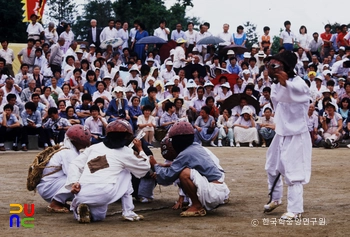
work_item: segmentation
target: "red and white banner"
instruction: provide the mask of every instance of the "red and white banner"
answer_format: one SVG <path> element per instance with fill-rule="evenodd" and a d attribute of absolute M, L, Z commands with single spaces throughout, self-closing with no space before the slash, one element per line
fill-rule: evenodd
<path fill-rule="evenodd" d="M 43 15 L 44 11 L 45 3 L 46 5 L 47 0 L 22 0 L 23 5 L 24 3 L 23 10 L 24 10 L 23 17 L 23 22 L 31 22 L 30 17 L 32 14 L 36 14 L 38 17 L 38 19 L 41 19 Z"/>

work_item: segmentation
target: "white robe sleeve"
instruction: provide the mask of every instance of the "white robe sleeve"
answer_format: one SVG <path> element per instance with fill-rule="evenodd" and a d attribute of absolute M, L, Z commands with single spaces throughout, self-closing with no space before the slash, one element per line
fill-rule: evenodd
<path fill-rule="evenodd" d="M 88 147 L 87 149 L 72 161 L 69 166 L 67 176 L 67 180 L 65 186 L 67 189 L 71 189 L 72 184 L 78 182 L 83 172 L 84 168 L 89 156 L 90 150 Z"/>
<path fill-rule="evenodd" d="M 121 161 L 126 169 L 130 171 L 135 177 L 140 178 L 146 175 L 150 168 L 149 158 L 143 151 L 139 153 L 139 155 L 141 158 L 136 157 L 135 155 L 127 156 L 123 157 L 123 159 Z"/>

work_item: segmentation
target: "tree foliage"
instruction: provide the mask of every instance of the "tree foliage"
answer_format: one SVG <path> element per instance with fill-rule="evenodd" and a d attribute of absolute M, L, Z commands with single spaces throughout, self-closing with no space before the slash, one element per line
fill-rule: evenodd
<path fill-rule="evenodd" d="M 47 2 L 47 6 L 45 7 L 48 7 L 49 15 L 50 20 L 54 20 L 58 23 L 64 20 L 68 22 L 73 24 L 74 23 L 76 19 L 78 14 L 77 5 L 75 1 L 67 0 L 48 0 Z"/>
<path fill-rule="evenodd" d="M 271 54 L 273 55 L 278 53 L 280 46 L 280 38 L 278 34 L 276 37 L 276 35 L 273 37 L 271 49 Z M 279 32 L 280 34 L 283 30 L 281 27 Z"/>
<path fill-rule="evenodd" d="M 193 7 L 193 4 L 191 0 L 177 0 L 174 5 L 167 9 L 164 4 L 163 0 L 118 0 L 113 3 L 113 9 L 117 18 L 128 22 L 132 24 L 134 20 L 138 20 L 146 25 L 146 30 L 152 35 L 154 30 L 159 27 L 159 21 L 163 19 L 167 21 L 167 27 L 174 30 L 176 23 L 181 23 L 185 29 L 188 21 L 193 21 L 195 25 L 199 25 L 199 18 L 193 17 L 192 18 L 186 17 L 186 9 L 189 7 Z"/>
<path fill-rule="evenodd" d="M 331 22 L 327 23 L 331 25 L 331 33 L 334 34 L 336 33 L 336 28 L 337 26 L 341 26 L 343 24 L 339 23 L 336 23 L 338 22 L 330 23 Z M 348 28 L 350 28 L 350 23 L 344 25 L 347 25 Z"/>
<path fill-rule="evenodd" d="M 258 37 L 256 31 L 256 25 L 249 21 L 248 21 L 242 26 L 244 26 L 246 35 L 247 37 L 246 46 L 249 50 L 251 48 L 253 44 L 258 43 Z"/>
<path fill-rule="evenodd" d="M 12 1 L 4 0 L 0 0 L 0 33 L 1 31 L 0 38 L 2 40 L 7 39 L 9 42 L 20 43 L 26 42 L 27 37 L 26 28 L 26 24 L 22 22 L 23 18 L 23 11 L 22 9 L 23 5 L 20 0 L 10 0 Z"/>

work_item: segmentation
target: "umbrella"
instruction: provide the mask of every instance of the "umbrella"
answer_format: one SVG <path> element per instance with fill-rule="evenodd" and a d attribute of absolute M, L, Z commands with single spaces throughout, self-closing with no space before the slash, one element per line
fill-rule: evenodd
<path fill-rule="evenodd" d="M 225 42 L 225 41 L 218 37 L 212 36 L 208 36 L 210 37 L 206 37 L 198 41 L 197 44 L 201 44 L 205 45 L 209 44 L 213 45 L 217 45 L 217 44 Z"/>
<path fill-rule="evenodd" d="M 222 49 L 227 52 L 228 50 L 232 50 L 234 51 L 236 55 L 238 55 L 245 54 L 243 53 L 249 51 L 246 47 L 238 45 L 234 45 L 232 44 L 227 46 L 226 46 Z"/>
<path fill-rule="evenodd" d="M 225 74 L 221 74 L 215 77 L 211 82 L 215 85 L 219 83 L 221 77 L 223 76 L 227 77 L 229 83 L 231 87 L 232 88 L 235 83 L 236 85 L 236 81 L 239 76 L 237 74 L 233 74 L 223 73 Z"/>
<path fill-rule="evenodd" d="M 161 38 L 156 36 L 149 36 L 145 37 L 136 42 L 136 44 L 166 44 L 167 42 Z"/>
<path fill-rule="evenodd" d="M 120 38 L 116 38 L 114 39 L 109 39 L 104 41 L 100 44 L 100 48 L 102 49 L 106 49 L 109 44 L 110 46 L 111 44 L 112 48 L 116 48 L 124 43 L 124 41 Z"/>
<path fill-rule="evenodd" d="M 164 44 L 160 47 L 159 54 L 162 62 L 170 56 L 170 51 L 171 49 L 175 49 L 177 45 L 176 41 L 170 40 L 170 41 L 165 44 Z"/>
<path fill-rule="evenodd" d="M 227 109 L 230 110 L 234 107 L 238 105 L 239 105 L 240 100 L 241 98 L 245 98 L 247 100 L 247 104 L 252 106 L 255 108 L 256 112 L 256 114 L 259 114 L 260 110 L 260 105 L 258 101 L 252 97 L 242 93 L 243 94 L 234 94 L 229 97 L 226 99 L 225 100 L 221 107 L 221 110 Z"/>
<path fill-rule="evenodd" d="M 185 76 L 188 80 L 189 79 L 193 78 L 192 73 L 196 70 L 198 71 L 199 77 L 203 77 L 204 78 L 207 74 L 206 75 L 206 70 L 205 66 L 204 66 L 200 64 L 192 64 L 192 63 L 187 65 L 183 68 L 185 71 Z"/>

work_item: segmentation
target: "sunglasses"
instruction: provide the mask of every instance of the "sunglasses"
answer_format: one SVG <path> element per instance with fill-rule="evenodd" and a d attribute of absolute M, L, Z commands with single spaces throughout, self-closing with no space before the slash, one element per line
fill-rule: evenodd
<path fill-rule="evenodd" d="M 277 64 L 268 64 L 268 67 L 275 69 L 276 69 L 282 66 L 283 65 Z"/>

